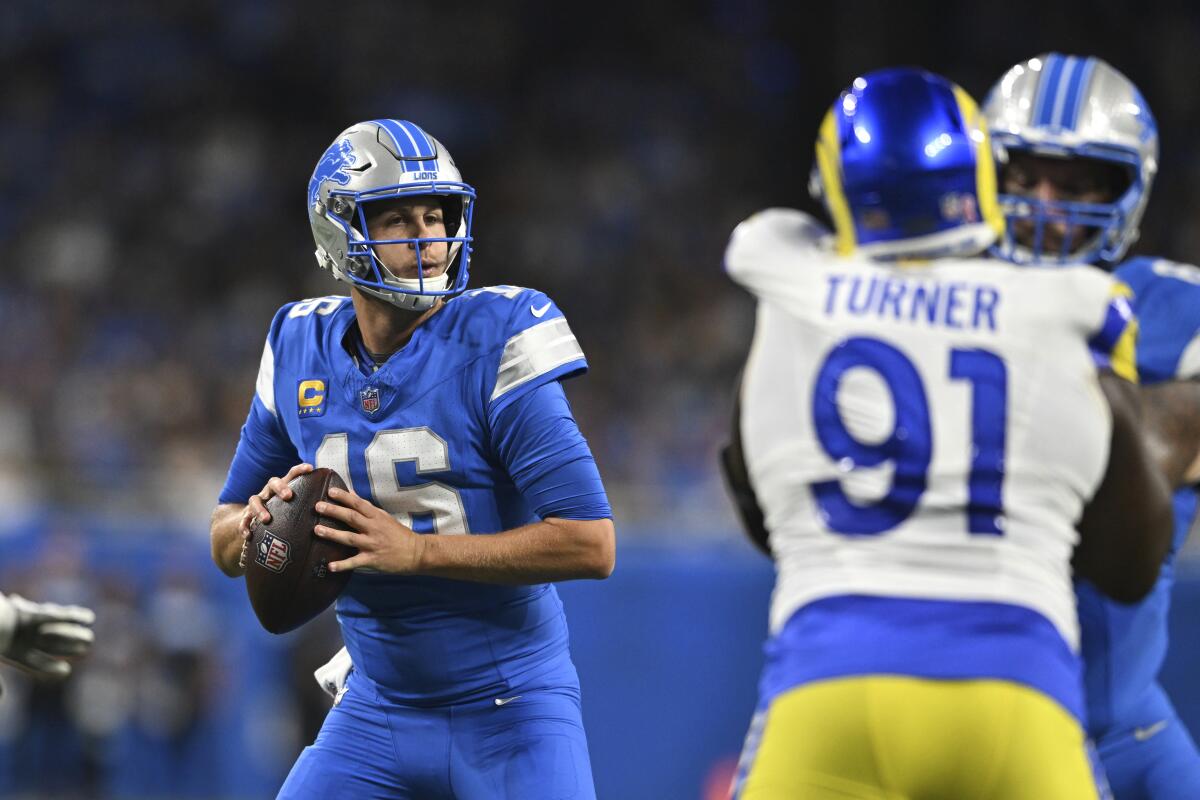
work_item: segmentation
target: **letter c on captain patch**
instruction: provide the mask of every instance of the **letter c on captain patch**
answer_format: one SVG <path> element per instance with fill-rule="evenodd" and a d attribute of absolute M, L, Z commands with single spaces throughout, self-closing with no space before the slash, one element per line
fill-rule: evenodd
<path fill-rule="evenodd" d="M 325 410 L 325 382 L 319 379 L 299 380 L 297 393 L 298 403 L 298 412 L 301 417 L 321 416 Z"/>

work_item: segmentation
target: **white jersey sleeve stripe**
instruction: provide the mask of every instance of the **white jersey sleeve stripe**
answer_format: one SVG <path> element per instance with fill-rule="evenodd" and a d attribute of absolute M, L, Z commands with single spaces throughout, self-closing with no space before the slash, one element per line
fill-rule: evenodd
<path fill-rule="evenodd" d="M 275 369 L 273 351 L 269 341 L 266 341 L 260 363 L 259 371 L 256 382 L 256 393 L 260 401 L 269 412 L 276 415 L 276 408 L 274 390 L 274 373 Z"/>
<path fill-rule="evenodd" d="M 1196 335 L 1183 351 L 1176 369 L 1176 379 L 1194 379 L 1200 376 L 1200 335 Z"/>
<path fill-rule="evenodd" d="M 557 317 L 529 328 L 511 337 L 506 343 L 499 366 L 495 387 L 490 402 L 535 378 L 571 361 L 583 358 L 583 352 L 570 329 L 564 317 Z"/>

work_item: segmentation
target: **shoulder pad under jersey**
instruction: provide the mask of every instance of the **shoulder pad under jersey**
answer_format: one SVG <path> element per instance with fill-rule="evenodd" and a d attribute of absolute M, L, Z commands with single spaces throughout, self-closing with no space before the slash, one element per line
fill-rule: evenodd
<path fill-rule="evenodd" d="M 1137 257 L 1124 262 L 1114 271 L 1114 275 L 1132 288 L 1140 329 L 1137 349 L 1139 368 L 1143 381 L 1150 383 L 1178 378 L 1187 379 L 1200 377 L 1200 267 L 1157 258 Z"/>
<path fill-rule="evenodd" d="M 467 330 L 492 352 L 486 389 L 488 399 L 493 411 L 526 391 L 544 383 L 580 374 L 588 369 L 586 359 L 562 312 L 546 294 L 538 290 L 511 286 L 494 286 L 468 291 L 448 304 L 455 307 L 454 327 Z"/>

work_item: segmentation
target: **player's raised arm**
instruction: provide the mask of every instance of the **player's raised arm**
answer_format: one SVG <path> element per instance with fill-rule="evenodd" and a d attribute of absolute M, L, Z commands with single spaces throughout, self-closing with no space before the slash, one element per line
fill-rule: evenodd
<path fill-rule="evenodd" d="M 1170 545 L 1172 528 L 1171 492 L 1164 473 L 1152 457 L 1143 435 L 1141 405 L 1137 385 L 1106 371 L 1100 375 L 1100 384 L 1112 412 L 1113 425 L 1109 461 L 1104 478 L 1095 496 L 1085 509 L 1079 527 L 1081 538 L 1073 562 L 1077 574 L 1087 579 L 1111 597 L 1122 602 L 1137 602 L 1154 587 L 1160 565 Z"/>

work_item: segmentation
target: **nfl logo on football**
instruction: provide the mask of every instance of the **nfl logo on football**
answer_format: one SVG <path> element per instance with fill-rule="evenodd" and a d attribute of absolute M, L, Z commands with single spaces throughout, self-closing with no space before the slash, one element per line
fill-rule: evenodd
<path fill-rule="evenodd" d="M 380 406 L 380 395 L 379 390 L 376 386 L 371 386 L 360 391 L 360 400 L 362 410 L 368 414 L 373 414 L 379 410 Z"/>
<path fill-rule="evenodd" d="M 290 560 L 290 547 L 287 542 L 267 532 L 257 547 L 256 561 L 265 568 L 277 573 L 282 572 Z"/>

